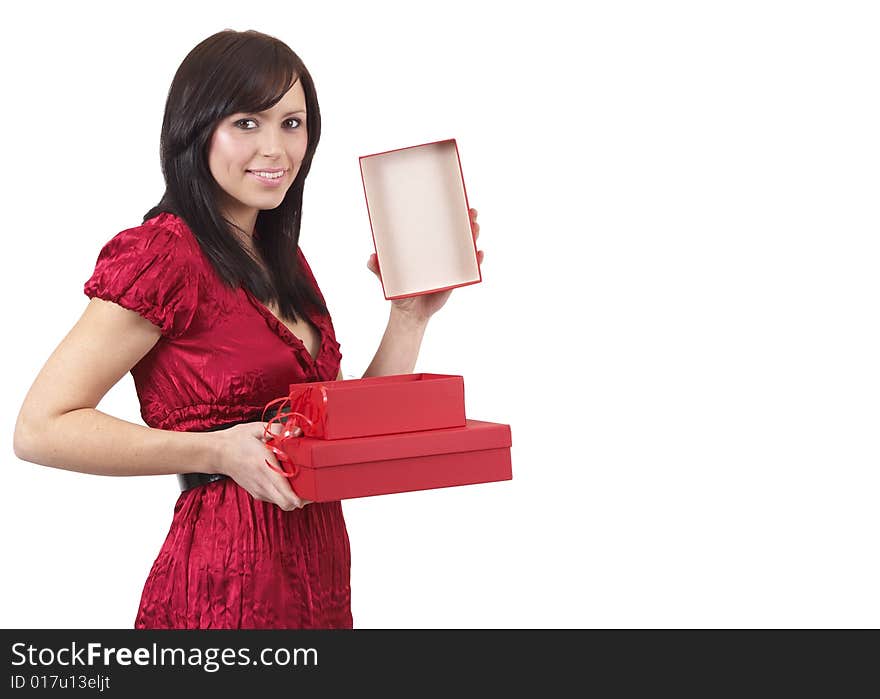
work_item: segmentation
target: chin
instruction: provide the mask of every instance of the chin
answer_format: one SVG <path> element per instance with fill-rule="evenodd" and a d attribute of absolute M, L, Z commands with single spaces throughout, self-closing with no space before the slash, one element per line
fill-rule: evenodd
<path fill-rule="evenodd" d="M 283 196 L 276 203 L 267 205 L 266 202 L 262 202 L 262 203 L 255 206 L 258 210 L 273 210 L 279 207 L 283 202 Z"/>

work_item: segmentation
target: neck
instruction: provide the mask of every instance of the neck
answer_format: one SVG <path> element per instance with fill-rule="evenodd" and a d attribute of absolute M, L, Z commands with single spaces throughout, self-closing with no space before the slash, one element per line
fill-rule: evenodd
<path fill-rule="evenodd" d="M 223 207 L 222 211 L 224 218 L 236 227 L 236 234 L 247 239 L 242 241 L 251 247 L 258 212 L 256 208 L 244 207 L 235 208 L 233 207 Z"/>

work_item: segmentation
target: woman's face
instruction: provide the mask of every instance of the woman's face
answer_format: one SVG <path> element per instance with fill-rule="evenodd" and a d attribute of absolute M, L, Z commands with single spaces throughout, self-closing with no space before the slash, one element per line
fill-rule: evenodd
<path fill-rule="evenodd" d="M 304 92 L 298 79 L 280 101 L 269 110 L 259 113 L 237 113 L 224 118 L 214 131 L 209 146 L 208 162 L 211 173 L 224 192 L 224 200 L 219 203 L 223 212 L 251 235 L 258 211 L 272 209 L 280 205 L 297 174 L 307 148 L 306 104 Z"/>

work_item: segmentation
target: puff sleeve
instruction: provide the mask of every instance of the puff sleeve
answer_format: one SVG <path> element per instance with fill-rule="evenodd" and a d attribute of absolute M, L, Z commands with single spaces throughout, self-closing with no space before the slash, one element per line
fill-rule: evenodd
<path fill-rule="evenodd" d="M 198 268 L 192 255 L 176 230 L 167 226 L 147 223 L 141 226 L 122 231 L 105 244 L 98 256 L 94 272 L 84 285 L 84 293 L 90 298 L 98 297 L 136 312 L 159 327 L 164 337 L 174 339 L 183 334 L 191 324 L 197 307 L 199 278 Z"/>

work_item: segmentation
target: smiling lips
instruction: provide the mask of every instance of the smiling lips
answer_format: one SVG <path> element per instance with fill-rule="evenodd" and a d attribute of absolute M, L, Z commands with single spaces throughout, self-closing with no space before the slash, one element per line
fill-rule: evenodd
<path fill-rule="evenodd" d="M 284 180 L 287 170 L 281 169 L 277 169 L 275 170 L 262 170 L 256 171 L 248 170 L 247 172 L 263 184 L 270 186 L 278 186 Z"/>

